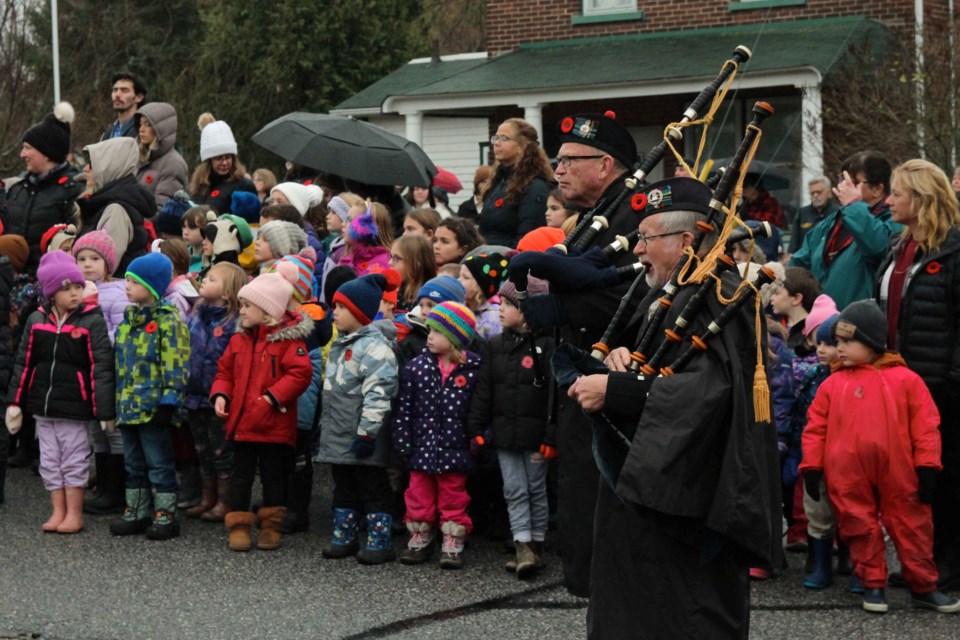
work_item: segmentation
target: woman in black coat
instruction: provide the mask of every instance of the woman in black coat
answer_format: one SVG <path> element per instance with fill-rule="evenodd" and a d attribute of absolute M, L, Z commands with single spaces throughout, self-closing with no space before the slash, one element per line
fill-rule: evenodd
<path fill-rule="evenodd" d="M 191 178 L 190 191 L 194 203 L 208 205 L 220 214 L 231 213 L 231 199 L 234 192 L 243 190 L 257 195 L 256 188 L 252 181 L 245 177 L 246 170 L 237 157 L 237 144 L 229 126 L 224 121 L 213 121 L 204 125 L 201 130 L 200 152 L 202 163 L 196 167 Z"/>

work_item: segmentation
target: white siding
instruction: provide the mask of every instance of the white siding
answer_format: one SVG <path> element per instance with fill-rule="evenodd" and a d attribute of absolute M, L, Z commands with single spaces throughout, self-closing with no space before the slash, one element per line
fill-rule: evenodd
<path fill-rule="evenodd" d="M 489 139 L 489 126 L 487 118 L 443 117 L 424 116 L 422 126 L 424 150 L 434 163 L 455 174 L 463 185 L 463 190 L 450 196 L 450 209 L 455 213 L 460 203 L 472 195 L 472 178 L 480 162 L 479 144 Z M 368 121 L 401 136 L 405 136 L 405 122 L 402 116 L 371 116 Z"/>

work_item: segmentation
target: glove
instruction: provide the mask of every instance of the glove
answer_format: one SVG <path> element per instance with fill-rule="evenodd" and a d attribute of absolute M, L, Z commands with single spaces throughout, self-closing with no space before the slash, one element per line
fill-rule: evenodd
<path fill-rule="evenodd" d="M 354 454 L 357 459 L 365 459 L 370 457 L 374 454 L 376 447 L 376 443 L 375 438 L 368 436 L 361 436 L 357 435 L 349 448 L 349 452 Z"/>
<path fill-rule="evenodd" d="M 149 423 L 151 426 L 168 428 L 172 426 L 175 409 L 172 405 L 160 405 Z"/>
<path fill-rule="evenodd" d="M 470 440 L 469 444 L 469 448 L 471 455 L 475 457 L 479 456 L 482 450 L 486 443 L 485 439 L 481 436 L 478 435 Z"/>
<path fill-rule="evenodd" d="M 533 331 L 548 328 L 560 327 L 567 324 L 567 316 L 563 305 L 558 296 L 547 294 L 529 297 L 521 302 L 521 310 L 529 328 Z"/>
<path fill-rule="evenodd" d="M 928 505 L 933 503 L 935 495 L 937 479 L 937 470 L 932 467 L 916 467 L 916 473 L 919 481 L 918 496 L 920 502 Z"/>
<path fill-rule="evenodd" d="M 546 444 L 541 444 L 540 448 L 539 450 L 545 460 L 550 460 L 554 459 L 558 456 L 558 452 L 557 448 Z"/>
<path fill-rule="evenodd" d="M 5 415 L 5 422 L 8 430 L 11 435 L 17 434 L 22 425 L 23 420 L 23 416 L 21 408 L 15 405 L 11 405 L 7 407 Z"/>
<path fill-rule="evenodd" d="M 105 421 L 100 421 L 100 425 L 102 430 L 107 433 L 114 433 L 116 430 L 116 424 L 115 420 L 107 420 Z"/>
<path fill-rule="evenodd" d="M 822 470 L 816 469 L 811 469 L 804 472 L 804 487 L 807 493 L 813 500 L 818 501 L 821 499 L 820 487 L 820 483 L 823 477 L 823 473 Z"/>

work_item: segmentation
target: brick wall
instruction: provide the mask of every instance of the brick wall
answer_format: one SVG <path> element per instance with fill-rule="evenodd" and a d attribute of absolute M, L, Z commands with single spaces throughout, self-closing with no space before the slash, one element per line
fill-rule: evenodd
<path fill-rule="evenodd" d="M 520 43 L 663 31 L 682 30 L 716 26 L 759 23 L 766 21 L 786 21 L 858 15 L 864 15 L 894 26 L 907 26 L 913 23 L 914 0 L 808 0 L 805 5 L 743 11 L 730 11 L 726 0 L 638 0 L 638 7 L 644 14 L 644 20 L 576 25 L 571 25 L 571 18 L 582 13 L 582 0 L 487 0 L 486 18 L 488 51 L 493 55 L 514 49 Z M 925 13 L 928 25 L 934 20 L 944 21 L 949 0 L 925 0 Z"/>

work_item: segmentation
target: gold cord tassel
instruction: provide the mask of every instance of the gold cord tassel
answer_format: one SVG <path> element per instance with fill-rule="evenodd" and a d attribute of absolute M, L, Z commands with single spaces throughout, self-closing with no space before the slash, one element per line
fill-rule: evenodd
<path fill-rule="evenodd" d="M 760 290 L 756 288 L 755 299 L 755 330 L 757 350 L 757 364 L 755 370 L 753 388 L 753 398 L 755 418 L 757 422 L 771 423 L 770 402 L 770 392 L 767 377 L 763 363 L 762 342 L 762 306 Z"/>

